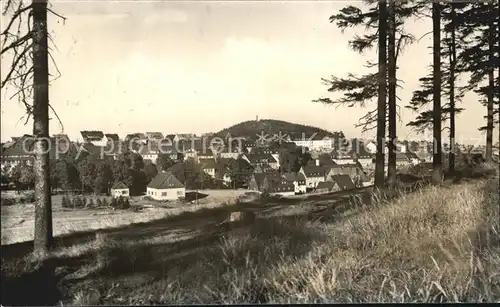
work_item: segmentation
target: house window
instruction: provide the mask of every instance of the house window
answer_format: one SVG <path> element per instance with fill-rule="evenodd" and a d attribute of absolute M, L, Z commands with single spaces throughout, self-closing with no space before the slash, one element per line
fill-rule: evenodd
<path fill-rule="evenodd" d="M 162 195 L 160 196 L 167 196 L 167 192 L 162 192 Z"/>
<path fill-rule="evenodd" d="M 177 192 L 178 197 L 179 196 L 183 196 L 184 195 L 184 191 L 180 190 L 178 191 Z"/>

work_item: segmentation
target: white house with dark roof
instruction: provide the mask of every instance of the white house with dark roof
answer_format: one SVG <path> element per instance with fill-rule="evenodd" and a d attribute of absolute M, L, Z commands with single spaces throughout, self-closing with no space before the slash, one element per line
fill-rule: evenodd
<path fill-rule="evenodd" d="M 123 182 L 120 181 L 113 184 L 110 190 L 110 195 L 113 197 L 121 197 L 119 196 L 125 197 L 129 197 L 130 195 L 128 186 L 123 183 Z"/>
<path fill-rule="evenodd" d="M 313 165 L 307 165 L 300 168 L 299 173 L 303 174 L 306 179 L 306 188 L 310 188 L 312 189 L 316 188 L 319 183 L 320 182 L 324 182 L 325 180 L 325 168 L 321 166 Z"/>
<path fill-rule="evenodd" d="M 172 173 L 168 172 L 161 172 L 157 174 L 147 186 L 146 195 L 156 200 L 177 200 L 185 197 L 185 187 Z"/>
<path fill-rule="evenodd" d="M 294 185 L 294 190 L 295 194 L 299 194 L 306 193 L 306 189 L 307 185 L 306 184 L 306 180 L 305 176 L 301 173 L 299 173 L 289 172 L 282 175 L 282 177 L 286 179 L 288 181 L 293 183 Z"/>

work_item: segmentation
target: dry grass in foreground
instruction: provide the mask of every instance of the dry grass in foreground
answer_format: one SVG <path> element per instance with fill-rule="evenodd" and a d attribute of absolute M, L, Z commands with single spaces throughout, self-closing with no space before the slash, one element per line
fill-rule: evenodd
<path fill-rule="evenodd" d="M 261 219 L 250 229 L 236 230 L 219 239 L 219 243 L 202 246 L 190 253 L 163 260 L 157 258 L 168 254 L 164 247 L 150 247 L 146 253 L 138 248 L 124 247 L 118 252 L 111 253 L 106 247 L 96 252 L 100 272 L 82 281 L 64 285 L 68 303 L 78 305 L 112 304 L 258 303 L 381 302 L 500 302 L 500 262 L 498 196 L 498 179 L 478 181 L 442 187 L 428 187 L 419 192 L 399 198 L 388 203 L 360 209 L 341 221 L 334 223 L 309 222 L 298 219 Z M 124 278 L 123 267 L 133 268 L 134 272 Z M 158 273 L 152 275 L 145 267 L 146 262 L 151 264 L 150 269 Z M 117 264 L 125 261 L 126 265 L 118 269 Z M 114 241 L 115 251 L 122 244 Z M 105 242 L 101 246 L 111 246 L 114 242 Z"/>

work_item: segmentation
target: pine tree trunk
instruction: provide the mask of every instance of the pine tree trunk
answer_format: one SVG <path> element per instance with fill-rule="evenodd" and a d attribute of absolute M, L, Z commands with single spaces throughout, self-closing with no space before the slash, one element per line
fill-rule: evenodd
<path fill-rule="evenodd" d="M 395 9 L 395 0 L 389 0 L 388 19 L 388 94 L 388 116 L 389 120 L 388 124 L 389 128 L 388 161 L 388 182 L 389 186 L 393 186 L 396 182 L 396 145 L 397 137 L 396 126 L 397 122 L 396 113 L 396 37 L 395 39 L 396 32 Z"/>
<path fill-rule="evenodd" d="M 387 8 L 385 0 L 379 0 L 379 32 L 378 69 L 378 95 L 377 118 L 377 149 L 376 156 L 375 179 L 375 185 L 378 187 L 384 187 L 384 182 L 385 172 L 384 167 L 385 163 L 384 159 L 386 120 L 386 89 L 387 85 L 386 78 L 386 60 L 387 54 L 386 55 L 387 24 Z"/>
<path fill-rule="evenodd" d="M 34 95 L 33 108 L 33 134 L 36 139 L 34 147 L 34 151 L 35 199 L 34 252 L 43 254 L 48 252 L 52 244 L 53 235 L 52 224 L 52 211 L 51 204 L 49 155 L 48 151 L 49 141 L 49 97 L 48 93 L 49 85 L 47 26 L 47 0 L 33 0 L 33 33 L 34 31 L 33 46 Z"/>
<path fill-rule="evenodd" d="M 486 161 L 491 163 L 492 159 L 493 139 L 493 133 L 494 125 L 493 121 L 494 103 L 494 90 L 495 92 L 494 75 L 495 59 L 494 55 L 495 51 L 494 49 L 495 39 L 495 29 L 494 20 L 491 15 L 489 23 L 488 50 L 489 48 L 488 83 L 487 106 L 487 116 L 486 139 Z M 491 12 L 493 12 L 494 8 L 493 2 L 490 2 L 489 7 Z"/>
<path fill-rule="evenodd" d="M 453 173 L 455 169 L 455 80 L 456 58 L 456 45 L 455 24 L 455 20 L 456 16 L 455 7 L 452 1 L 451 8 L 451 42 L 449 59 L 450 63 L 450 68 L 449 85 L 450 89 L 449 93 L 450 109 L 450 131 L 449 138 L 450 136 L 449 168 L 449 172 Z"/>
<path fill-rule="evenodd" d="M 433 39 L 433 138 L 434 136 L 433 145 L 433 167 L 432 182 L 439 185 L 442 181 L 442 151 L 441 128 L 441 60 L 441 31 L 440 23 L 441 19 L 441 8 L 439 2 L 435 1 L 432 4 Z"/>

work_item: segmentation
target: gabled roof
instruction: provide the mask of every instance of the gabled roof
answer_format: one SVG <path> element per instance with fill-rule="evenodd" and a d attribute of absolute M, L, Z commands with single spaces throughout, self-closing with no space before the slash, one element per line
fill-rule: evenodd
<path fill-rule="evenodd" d="M 180 188 L 184 188 L 184 186 L 172 173 L 168 172 L 161 172 L 156 175 L 148 185 L 147 187 L 155 189 L 167 189 Z"/>
<path fill-rule="evenodd" d="M 337 183 L 334 181 L 330 181 L 326 182 L 319 182 L 316 188 L 318 190 L 327 189 L 329 191 L 333 190 L 333 189 Z"/>
<path fill-rule="evenodd" d="M 158 139 L 163 139 L 163 134 L 160 132 L 146 132 L 146 134 L 147 138 L 151 139 L 155 139 L 160 140 Z"/>
<path fill-rule="evenodd" d="M 252 152 L 253 153 L 247 154 L 245 154 L 245 155 L 250 162 L 253 163 L 267 162 L 268 163 L 275 163 L 277 162 L 275 158 L 270 154 L 256 154 Z"/>
<path fill-rule="evenodd" d="M 264 181 L 266 174 L 262 173 L 256 173 L 252 174 L 252 179 L 253 177 L 256 183 L 258 188 L 260 189 L 261 186 Z"/>
<path fill-rule="evenodd" d="M 128 189 L 127 184 L 126 186 L 123 182 L 119 181 L 120 182 L 116 182 L 112 185 L 111 189 Z"/>
<path fill-rule="evenodd" d="M 324 177 L 325 175 L 325 168 L 321 166 L 311 165 L 305 165 L 307 166 L 303 166 L 302 168 L 306 177 L 310 178 L 311 177 Z"/>
<path fill-rule="evenodd" d="M 81 131 L 82 139 L 83 137 L 84 141 L 99 141 L 103 139 L 104 137 L 104 133 L 101 131 L 94 130 L 90 131 Z"/>
<path fill-rule="evenodd" d="M 146 136 L 142 133 L 130 133 L 132 134 L 127 134 L 125 138 L 125 141 L 129 141 L 135 139 L 141 140 L 146 139 Z"/>
<path fill-rule="evenodd" d="M 332 178 L 335 183 L 337 183 L 339 187 L 343 190 L 353 189 L 356 188 L 350 176 L 349 175 L 341 174 L 339 175 L 333 175 Z"/>
<path fill-rule="evenodd" d="M 300 181 L 305 181 L 306 179 L 302 173 L 301 173 L 287 172 L 289 173 L 285 173 L 281 176 L 287 180 L 291 182 Z"/>
<path fill-rule="evenodd" d="M 4 159 L 8 157 L 28 157 L 32 156 L 32 148 L 34 143 L 34 139 L 33 136 L 29 135 L 23 135 L 23 136 L 16 139 L 12 145 L 4 149 L 2 153 L 2 159 Z"/>
<path fill-rule="evenodd" d="M 120 140 L 118 134 L 110 133 L 106 134 L 105 133 L 106 138 L 110 141 L 117 142 Z"/>

